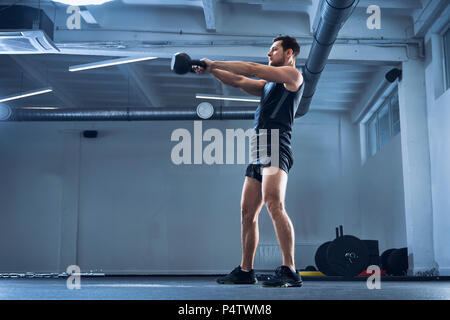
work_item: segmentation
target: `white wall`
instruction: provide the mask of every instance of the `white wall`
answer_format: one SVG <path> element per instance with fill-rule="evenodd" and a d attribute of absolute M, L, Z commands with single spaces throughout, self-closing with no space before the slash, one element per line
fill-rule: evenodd
<path fill-rule="evenodd" d="M 0 271 L 33 271 L 52 272 L 57 269 L 60 238 L 60 219 L 62 188 L 63 182 L 61 178 L 62 161 L 61 134 L 49 134 L 50 130 L 41 125 L 39 131 L 32 127 L 22 130 L 24 125 L 19 126 L 0 123 L 0 214 L 1 218 L 0 227 Z"/>
<path fill-rule="evenodd" d="M 0 196 L 2 222 L 0 226 L 0 272 L 62 272 L 69 264 L 78 264 L 83 271 L 98 270 L 108 273 L 164 273 L 222 273 L 237 265 L 240 260 L 240 221 L 239 208 L 245 165 L 174 165 L 169 157 L 176 142 L 170 142 L 171 132 L 177 128 L 186 128 L 193 134 L 193 121 L 152 122 L 90 123 L 0 123 L 0 176 L 2 180 Z M 404 235 L 400 191 L 399 142 L 395 141 L 361 169 L 358 130 L 351 122 L 349 114 L 313 112 L 295 122 L 293 140 L 294 166 L 289 175 L 286 207 L 296 230 L 296 268 L 314 265 L 314 252 L 320 244 L 334 238 L 336 225 L 343 224 L 345 234 L 353 234 L 363 239 L 379 239 L 381 247 L 402 246 Z M 271 221 L 264 207 L 260 217 L 260 244 L 255 261 L 255 269 L 266 270 L 281 264 L 281 256 Z M 203 131 L 214 126 L 224 133 L 227 128 L 251 128 L 251 121 L 203 121 Z M 391 198 L 381 200 L 369 195 L 377 189 L 389 194 L 386 184 L 397 188 Z M 80 132 L 87 129 L 99 129 L 99 138 L 92 140 L 81 138 Z M 381 214 L 396 222 L 387 224 L 374 216 Z M 368 188 L 366 180 L 374 181 L 375 176 L 378 182 Z M 382 170 L 387 163 L 393 165 L 387 170 Z M 386 206 L 393 211 L 381 210 Z"/>
<path fill-rule="evenodd" d="M 358 203 L 361 216 L 362 233 L 366 239 L 379 239 L 380 255 L 385 249 L 407 247 L 406 236 L 404 190 L 402 168 L 402 155 L 400 134 L 398 134 L 373 156 L 367 158 L 367 161 L 358 169 L 359 194 Z"/>
<path fill-rule="evenodd" d="M 441 275 L 450 275 L 450 251 L 448 245 L 450 242 L 450 217 L 449 213 L 450 207 L 450 199 L 449 195 L 450 189 L 450 146 L 449 142 L 450 132 L 450 90 L 445 90 L 443 83 L 442 72 L 442 59 L 439 34 L 432 30 L 425 36 L 427 51 L 426 66 L 425 70 L 427 101 L 428 120 L 430 151 L 431 172 L 432 188 L 434 253 Z"/>
<path fill-rule="evenodd" d="M 245 165 L 174 165 L 170 159 L 171 148 L 177 143 L 169 141 L 172 131 L 177 128 L 185 128 L 193 132 L 193 122 L 43 123 L 22 122 L 18 123 L 0 123 L 0 176 L 2 180 L 0 196 L 2 222 L 0 226 L 0 272 L 29 271 L 39 272 L 64 271 L 69 264 L 78 264 L 82 270 L 102 270 L 108 273 L 208 273 L 225 272 L 240 262 L 240 226 L 239 205 L 245 170 Z M 295 123 L 293 142 L 295 163 L 289 177 L 286 207 L 296 229 L 296 256 L 298 269 L 314 262 L 315 249 L 323 242 L 334 238 L 334 227 L 343 223 L 345 233 L 359 236 L 362 230 L 357 198 L 357 179 L 353 167 L 359 163 L 359 149 L 348 114 L 313 112 Z M 260 248 L 257 254 L 255 268 L 270 269 L 282 263 L 272 224 L 264 208 L 260 218 Z M 251 121 L 211 121 L 203 123 L 203 132 L 210 127 L 215 127 L 225 132 L 226 128 L 251 128 Z M 94 140 L 80 138 L 82 129 L 99 129 L 99 138 Z"/>

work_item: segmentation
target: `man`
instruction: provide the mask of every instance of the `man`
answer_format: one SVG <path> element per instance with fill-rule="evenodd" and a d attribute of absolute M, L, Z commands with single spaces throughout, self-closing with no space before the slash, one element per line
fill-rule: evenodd
<path fill-rule="evenodd" d="M 255 131 L 259 141 L 266 133 L 265 141 L 269 141 L 263 146 L 259 143 L 257 147 L 258 154 L 264 153 L 271 158 L 270 147 L 275 144 L 270 139 L 271 135 L 270 130 L 279 134 L 277 161 L 263 163 L 259 161 L 252 163 L 247 167 L 241 202 L 241 225 L 242 257 L 241 264 L 229 274 L 216 280 L 222 284 L 251 284 L 258 283 L 253 268 L 253 263 L 259 238 L 258 223 L 258 216 L 264 203 L 271 217 L 282 253 L 283 265 L 277 268 L 274 277 L 263 283 L 263 286 L 287 287 L 292 286 L 299 287 L 303 284 L 300 275 L 296 272 L 294 260 L 294 232 L 292 223 L 285 210 L 284 202 L 289 171 L 294 163 L 290 144 L 293 121 L 303 92 L 303 78 L 301 73 L 294 67 L 300 48 L 295 38 L 288 36 L 281 36 L 274 39 L 273 43 L 268 53 L 269 62 L 268 66 L 256 63 L 236 61 L 214 61 L 202 58 L 208 68 L 194 67 L 195 71 L 200 74 L 208 72 L 225 84 L 237 87 L 250 94 L 262 97 L 255 114 Z M 261 80 L 256 80 L 248 77 L 255 77 Z"/>

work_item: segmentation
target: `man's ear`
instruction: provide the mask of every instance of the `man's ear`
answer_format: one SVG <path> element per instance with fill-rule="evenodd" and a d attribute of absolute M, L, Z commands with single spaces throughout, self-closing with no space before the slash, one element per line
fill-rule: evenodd
<path fill-rule="evenodd" d="M 289 49 L 285 52 L 287 52 L 289 58 L 293 56 L 293 49 Z"/>

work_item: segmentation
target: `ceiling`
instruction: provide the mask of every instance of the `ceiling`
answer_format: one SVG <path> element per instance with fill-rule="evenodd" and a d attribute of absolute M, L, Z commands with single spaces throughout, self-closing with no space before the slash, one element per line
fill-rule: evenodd
<path fill-rule="evenodd" d="M 176 75 L 170 71 L 170 58 L 174 52 L 185 51 L 195 58 L 207 57 L 224 60 L 241 60 L 267 63 L 266 54 L 273 37 L 279 34 L 291 34 L 298 38 L 302 48 L 297 67 L 302 67 L 308 55 L 314 28 L 320 17 L 320 0 L 275 1 L 265 0 L 242 1 L 238 0 L 217 1 L 207 0 L 117 0 L 101 6 L 89 6 L 80 8 L 89 12 L 96 23 L 88 23 L 82 18 L 80 30 L 68 28 L 67 6 L 43 0 L 39 1 L 21 1 L 17 4 L 41 7 L 55 24 L 54 42 L 62 52 L 55 54 L 36 54 L 30 55 L 0 54 L 0 97 L 49 86 L 53 87 L 54 92 L 9 102 L 10 107 L 53 106 L 67 108 L 120 107 L 180 107 L 195 106 L 204 100 L 195 99 L 196 93 L 236 96 L 247 95 L 238 89 L 223 85 L 209 75 Z M 436 0 L 383 0 L 375 1 L 381 8 L 382 28 L 378 30 L 369 30 L 365 24 L 369 16 L 367 9 L 374 1 L 360 0 L 356 9 L 341 31 L 319 83 L 311 105 L 311 110 L 350 112 L 362 104 L 367 90 L 372 90 L 381 80 L 380 75 L 414 55 L 420 56 L 424 24 Z M 127 56 L 144 54 L 158 56 L 154 60 L 77 72 L 68 72 L 70 66 Z M 210 100 L 214 106 L 256 106 L 256 103 Z M 2 4 L 13 4 L 18 1 L 1 1 Z"/>

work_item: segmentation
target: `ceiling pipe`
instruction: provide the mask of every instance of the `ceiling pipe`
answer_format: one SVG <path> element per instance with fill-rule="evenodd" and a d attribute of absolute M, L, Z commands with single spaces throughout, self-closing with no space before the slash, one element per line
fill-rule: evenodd
<path fill-rule="evenodd" d="M 167 120 L 203 120 L 197 113 L 197 107 L 181 107 L 159 108 L 140 108 L 136 107 L 76 109 L 62 108 L 34 107 L 32 108 L 10 108 L 9 116 L 2 121 L 144 121 Z M 256 107 L 217 107 L 209 120 L 240 120 L 253 119 L 255 113 Z"/>
<path fill-rule="evenodd" d="M 304 90 L 300 104 L 296 114 L 296 118 L 303 116 L 308 112 L 318 82 L 322 72 L 326 64 L 328 57 L 339 32 L 345 22 L 353 11 L 353 9 L 359 1 L 357 0 L 324 0 L 322 3 L 320 21 L 314 34 L 314 38 L 308 58 L 307 58 L 303 72 L 304 82 Z"/>

